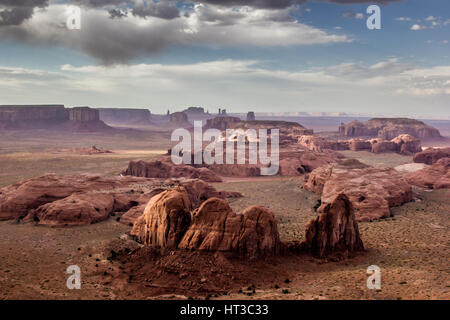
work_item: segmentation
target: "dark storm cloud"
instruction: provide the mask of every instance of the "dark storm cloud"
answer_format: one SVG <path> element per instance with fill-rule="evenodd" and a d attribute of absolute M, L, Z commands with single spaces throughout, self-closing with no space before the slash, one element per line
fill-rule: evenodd
<path fill-rule="evenodd" d="M 127 16 L 127 11 L 119 9 L 112 9 L 108 11 L 110 15 L 110 18 L 115 19 L 115 18 L 119 18 L 119 19 Z"/>
<path fill-rule="evenodd" d="M 172 19 L 176 18 L 180 16 L 180 12 L 176 5 L 175 1 L 168 1 L 170 0 L 156 2 L 151 0 L 149 1 L 137 1 L 132 11 L 132 15 L 144 18 L 149 17 L 156 17 L 164 19 Z"/>
<path fill-rule="evenodd" d="M 75 5 L 80 5 L 90 7 L 97 7 L 114 6 L 128 4 L 132 2 L 129 0 L 69 0 L 68 2 Z"/>
<path fill-rule="evenodd" d="M 258 8 L 273 9 L 279 9 L 289 7 L 295 5 L 304 4 L 308 2 L 313 2 L 315 1 L 301 0 L 200 0 L 194 2 L 201 3 L 207 3 L 215 5 L 226 6 L 228 7 L 233 6 L 250 6 Z M 327 2 L 341 4 L 354 4 L 371 3 L 386 4 L 392 2 L 398 2 L 404 0 L 315 0 L 321 2 Z"/>
<path fill-rule="evenodd" d="M 35 7 L 44 7 L 48 5 L 48 0 L 0 0 L 0 26 L 5 26 L 20 25 L 26 20 L 31 18 Z"/>
<path fill-rule="evenodd" d="M 194 1 L 200 3 L 207 3 L 215 5 L 225 6 L 229 7 L 230 6 L 249 6 L 257 8 L 275 9 L 279 9 L 284 8 L 297 4 L 303 3 L 307 0 L 204 0 L 200 1 Z"/>

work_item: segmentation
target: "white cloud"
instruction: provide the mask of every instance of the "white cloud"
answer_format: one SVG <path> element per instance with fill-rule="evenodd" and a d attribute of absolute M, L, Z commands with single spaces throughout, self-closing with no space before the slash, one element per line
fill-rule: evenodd
<path fill-rule="evenodd" d="M 369 65 L 354 62 L 319 68 L 291 70 L 275 70 L 266 68 L 263 61 L 249 60 L 224 60 L 183 64 L 144 64 L 105 66 L 81 66 L 63 65 L 59 72 L 53 73 L 38 70 L 14 69 L 7 69 L 0 67 L 0 94 L 5 100 L 17 103 L 64 103 L 70 105 L 79 105 L 133 107 L 149 106 L 155 112 L 164 112 L 167 108 L 182 107 L 189 105 L 203 105 L 211 110 L 219 106 L 224 106 L 233 111 L 246 111 L 251 105 L 257 111 L 271 111 L 275 106 L 282 111 L 297 110 L 300 102 L 310 111 L 316 110 L 347 111 L 378 109 L 411 111 L 412 109 L 420 111 L 431 102 L 444 113 L 448 111 L 448 101 L 450 93 L 450 66 L 439 66 L 431 68 L 418 68 L 394 58 Z M 9 74 L 7 81 L 2 74 Z M 25 91 L 28 95 L 19 95 Z"/>
<path fill-rule="evenodd" d="M 410 29 L 414 31 L 425 30 L 427 29 L 427 27 L 423 25 L 415 24 L 413 25 L 412 25 Z"/>
<path fill-rule="evenodd" d="M 399 17 L 394 20 L 401 21 L 411 21 L 412 19 L 408 17 Z"/>

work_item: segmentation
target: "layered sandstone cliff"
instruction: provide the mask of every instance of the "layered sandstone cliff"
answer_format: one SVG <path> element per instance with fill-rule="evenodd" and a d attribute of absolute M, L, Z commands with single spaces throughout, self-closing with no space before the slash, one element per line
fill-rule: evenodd
<path fill-rule="evenodd" d="M 341 136 L 350 137 L 359 137 L 363 136 L 368 137 L 377 137 L 386 140 L 390 140 L 402 134 L 408 134 L 422 140 L 429 139 L 434 139 L 441 138 L 440 132 L 436 129 L 420 121 L 412 119 L 402 118 L 376 118 L 363 122 L 356 120 L 346 124 L 341 124 L 339 131 Z"/>
<path fill-rule="evenodd" d="M 151 114 L 150 110 L 146 109 L 112 108 L 99 108 L 98 110 L 100 114 L 100 119 L 106 123 L 112 125 L 147 125 L 151 124 Z"/>
<path fill-rule="evenodd" d="M 18 106 L 0 106 L 0 129 L 34 129 L 45 128 L 63 123 L 69 120 L 68 110 L 62 105 L 24 105 Z"/>

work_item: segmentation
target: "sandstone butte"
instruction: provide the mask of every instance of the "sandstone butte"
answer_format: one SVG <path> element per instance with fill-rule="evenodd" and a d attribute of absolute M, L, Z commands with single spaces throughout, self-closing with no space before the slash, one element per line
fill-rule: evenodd
<path fill-rule="evenodd" d="M 0 130 L 17 130 L 40 129 L 60 130 L 72 132 L 111 132 L 112 128 L 100 120 L 99 111 L 95 109 L 87 107 L 82 107 L 66 108 L 62 105 L 24 105 L 20 106 L 0 106 Z"/>
<path fill-rule="evenodd" d="M 307 189 L 316 193 L 321 194 L 321 207 L 326 206 L 333 201 L 337 194 L 346 194 L 356 211 L 356 217 L 357 221 L 369 221 L 390 216 L 390 207 L 397 206 L 413 200 L 412 189 L 411 185 L 404 179 L 400 173 L 391 168 L 377 168 L 371 167 L 353 159 L 347 159 L 333 165 L 329 165 L 318 168 L 311 173 L 303 185 Z"/>
<path fill-rule="evenodd" d="M 340 253 L 348 254 L 354 252 L 360 251 L 364 249 L 359 233 L 352 206 L 346 196 L 338 195 L 329 206 L 324 206 L 319 217 L 310 221 L 306 231 L 306 241 L 299 243 L 281 243 L 277 225 L 279 220 L 267 209 L 257 206 L 252 206 L 246 209 L 240 214 L 235 214 L 226 201 L 218 198 L 211 198 L 203 202 L 198 209 L 192 210 L 193 206 L 189 199 L 187 190 L 182 186 L 166 191 L 152 198 L 146 207 L 143 215 L 136 220 L 131 233 L 139 241 L 147 245 L 172 250 L 179 249 L 228 252 L 246 259 L 253 259 L 280 254 L 288 250 L 299 250 L 310 253 L 318 257 L 323 257 Z"/>
<path fill-rule="evenodd" d="M 376 153 L 393 152 L 406 155 L 414 154 L 421 151 L 421 141 L 418 139 L 408 134 L 402 134 L 391 140 L 375 139 L 365 140 L 361 139 L 339 140 L 328 140 L 321 137 L 310 135 L 305 135 L 298 137 L 298 143 L 312 151 L 322 152 L 326 150 L 333 150 L 340 151 L 345 150 L 360 151 L 364 150 Z"/>
<path fill-rule="evenodd" d="M 356 120 L 346 124 L 342 124 L 339 128 L 340 135 L 346 137 L 376 137 L 385 140 L 390 140 L 402 134 L 408 134 L 422 140 L 438 139 L 442 138 L 438 130 L 420 121 L 406 118 L 374 118 L 364 122 Z"/>

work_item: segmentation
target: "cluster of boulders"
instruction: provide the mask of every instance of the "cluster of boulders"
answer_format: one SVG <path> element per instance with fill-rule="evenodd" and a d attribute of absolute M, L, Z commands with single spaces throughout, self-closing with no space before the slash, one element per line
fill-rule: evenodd
<path fill-rule="evenodd" d="M 413 197 L 411 185 L 405 180 L 399 172 L 391 168 L 375 168 L 362 163 L 353 159 L 343 160 L 335 164 L 324 166 L 314 170 L 310 173 L 303 186 L 307 189 L 321 195 L 321 205 L 325 206 L 332 202 L 335 196 L 342 193 L 347 195 L 356 211 L 356 217 L 357 221 L 370 221 L 381 218 L 385 218 L 391 216 L 390 207 L 397 206 L 413 200 Z"/>
<path fill-rule="evenodd" d="M 422 140 L 435 139 L 440 139 L 441 137 L 440 132 L 436 129 L 420 121 L 414 119 L 400 118 L 375 118 L 364 122 L 356 120 L 346 124 L 341 124 L 339 131 L 341 136 L 350 137 L 377 137 L 384 140 L 390 140 L 400 135 L 408 134 Z"/>
<path fill-rule="evenodd" d="M 179 249 L 228 252 L 247 259 L 252 259 L 275 255 L 288 251 L 297 251 L 308 252 L 318 257 L 323 257 L 340 253 L 347 254 L 364 250 L 363 244 L 361 240 L 352 205 L 345 195 L 339 195 L 328 205 L 321 208 L 321 214 L 309 222 L 306 232 L 306 240 L 300 243 L 281 243 L 277 226 L 278 220 L 270 210 L 257 206 L 252 206 L 246 209 L 240 214 L 236 214 L 225 200 L 217 198 L 211 198 L 205 201 L 197 208 L 195 204 L 191 202 L 187 191 L 183 186 L 166 191 L 152 198 L 146 207 L 143 215 L 138 218 L 134 224 L 131 233 L 137 240 L 147 245 L 170 250 Z"/>
<path fill-rule="evenodd" d="M 393 152 L 406 155 L 410 155 L 421 151 L 421 141 L 413 136 L 406 134 L 402 134 L 391 140 L 386 140 L 377 138 L 368 140 L 359 139 L 341 140 L 328 140 L 324 138 L 311 135 L 305 136 L 301 136 L 297 139 L 299 144 L 313 151 L 335 150 L 370 151 L 374 153 L 378 153 Z"/>

